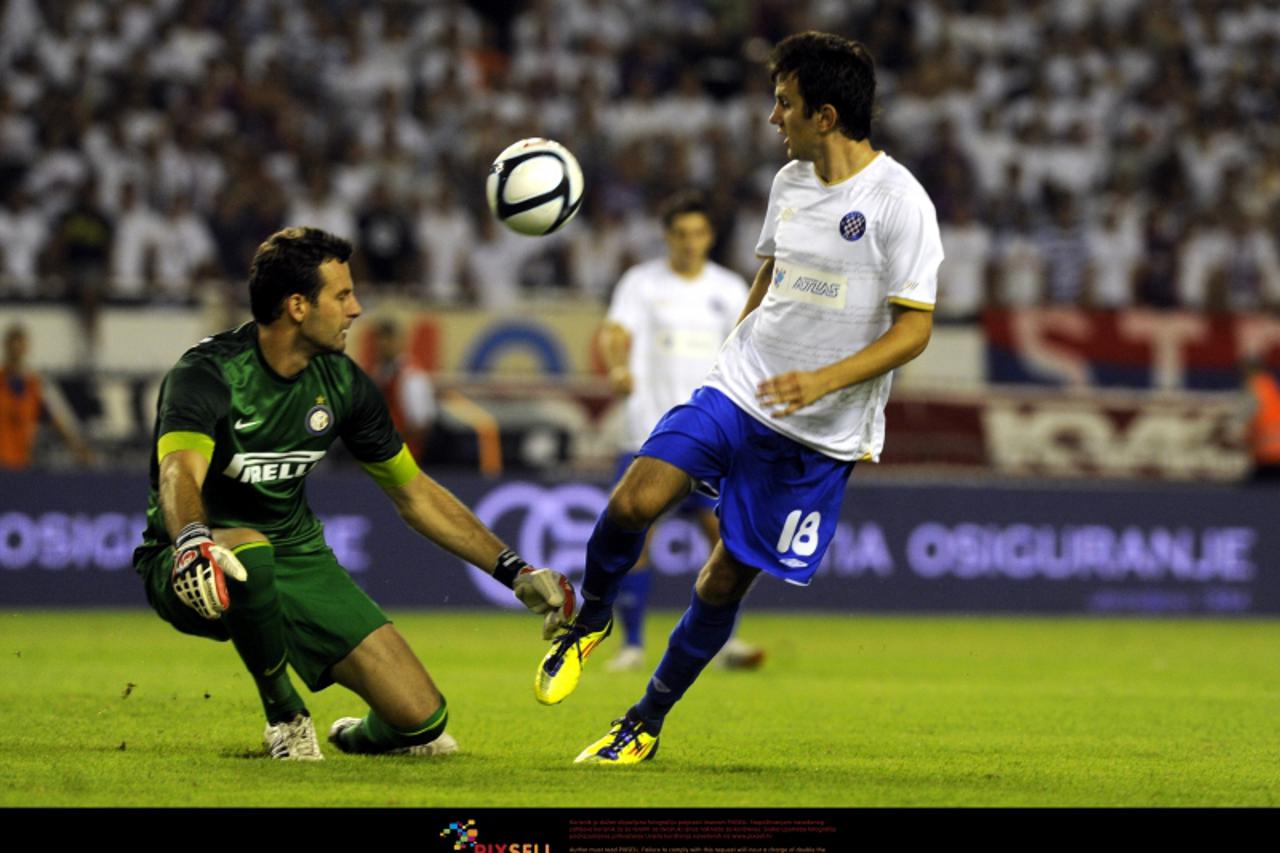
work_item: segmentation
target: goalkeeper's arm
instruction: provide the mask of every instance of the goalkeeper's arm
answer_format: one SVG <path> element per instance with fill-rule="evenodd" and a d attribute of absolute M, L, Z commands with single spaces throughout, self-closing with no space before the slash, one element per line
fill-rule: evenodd
<path fill-rule="evenodd" d="M 572 617 L 575 601 L 572 587 L 562 574 L 546 569 L 534 569 L 513 552 L 460 501 L 450 492 L 427 475 L 418 472 L 400 485 L 383 485 L 401 517 L 409 526 L 436 544 L 458 557 L 485 570 L 514 591 L 515 595 L 533 612 L 545 615 L 544 632 L 548 637 Z"/>
<path fill-rule="evenodd" d="M 160 457 L 159 500 L 166 527 L 174 544 L 174 559 L 171 582 L 173 590 L 182 601 L 206 619 L 217 619 L 231 604 L 225 576 L 244 582 L 248 578 L 245 570 L 231 551 L 215 543 L 207 522 L 201 491 L 210 461 L 199 449 L 171 449 Z"/>
<path fill-rule="evenodd" d="M 171 539 L 176 542 L 182 530 L 192 523 L 208 524 L 201 491 L 209 466 L 209 460 L 197 449 L 182 449 L 169 452 L 160 459 L 159 469 L 159 501 L 167 531 Z"/>

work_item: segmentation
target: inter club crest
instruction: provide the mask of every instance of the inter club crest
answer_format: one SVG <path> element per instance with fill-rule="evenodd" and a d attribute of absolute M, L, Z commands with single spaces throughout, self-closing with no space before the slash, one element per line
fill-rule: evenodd
<path fill-rule="evenodd" d="M 331 428 L 333 421 L 333 410 L 327 406 L 325 397 L 321 395 L 316 398 L 316 405 L 309 409 L 305 418 L 305 427 L 310 434 L 316 436 L 322 435 Z"/>

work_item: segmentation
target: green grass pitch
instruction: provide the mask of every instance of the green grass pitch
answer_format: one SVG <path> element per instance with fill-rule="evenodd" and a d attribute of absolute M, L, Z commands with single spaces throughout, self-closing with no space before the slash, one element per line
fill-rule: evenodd
<path fill-rule="evenodd" d="M 617 649 L 612 639 L 601 648 L 577 693 L 559 707 L 541 707 L 532 699 L 532 674 L 544 647 L 535 618 L 493 613 L 429 612 L 395 614 L 399 625 L 449 698 L 452 731 L 463 751 L 444 760 L 350 757 L 329 749 L 323 764 L 276 763 L 262 758 L 260 708 L 231 646 L 178 635 L 148 612 L 0 612 L 0 806 L 804 806 L 1280 806 L 1280 621 L 931 618 L 747 614 L 742 636 L 767 646 L 771 658 L 757 674 L 708 670 L 668 720 L 657 759 L 635 768 L 576 767 L 571 760 L 639 695 L 648 673 L 609 674 L 601 663 Z M 332 718 L 364 710 L 352 695 L 334 686 L 308 700 L 323 734 Z M 652 664 L 676 616 L 664 612 L 649 624 Z"/>

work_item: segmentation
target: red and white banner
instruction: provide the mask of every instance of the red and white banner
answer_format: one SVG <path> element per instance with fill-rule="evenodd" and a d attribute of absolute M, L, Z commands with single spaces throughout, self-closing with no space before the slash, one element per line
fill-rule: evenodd
<path fill-rule="evenodd" d="M 999 384 L 1043 384 L 1073 387 L 1101 386 L 1140 388 L 1219 390 L 1239 387 L 1239 363 L 1247 357 L 1262 357 L 1274 367 L 1280 367 L 1280 318 L 1270 314 L 1208 314 L 1199 312 L 1140 309 L 1109 311 L 1064 307 L 985 311 L 982 323 L 987 355 L 987 381 Z"/>
<path fill-rule="evenodd" d="M 1242 408 L 1238 395 L 1183 392 L 1175 395 L 1107 392 L 1070 393 L 990 389 L 981 393 L 957 394 L 897 391 L 887 410 L 887 440 L 882 462 L 887 465 L 982 469 L 1013 475 L 1231 481 L 1244 477 L 1250 464 L 1240 438 Z"/>

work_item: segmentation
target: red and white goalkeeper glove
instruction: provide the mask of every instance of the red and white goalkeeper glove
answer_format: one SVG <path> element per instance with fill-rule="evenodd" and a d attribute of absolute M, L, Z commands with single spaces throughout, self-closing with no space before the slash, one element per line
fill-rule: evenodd
<path fill-rule="evenodd" d="M 492 576 L 512 589 L 515 596 L 533 612 L 544 616 L 543 639 L 551 639 L 560 628 L 572 620 L 576 604 L 576 598 L 572 585 L 564 575 L 551 569 L 534 569 L 509 549 L 500 554 Z"/>
<path fill-rule="evenodd" d="M 247 578 L 247 571 L 230 550 L 213 542 L 208 526 L 197 521 L 185 526 L 175 541 L 174 560 L 171 581 L 174 591 L 182 601 L 205 619 L 216 620 L 231 604 L 226 584 L 226 576 L 243 583 Z"/>

